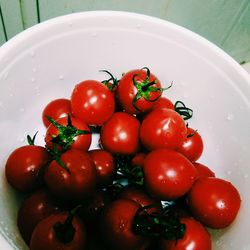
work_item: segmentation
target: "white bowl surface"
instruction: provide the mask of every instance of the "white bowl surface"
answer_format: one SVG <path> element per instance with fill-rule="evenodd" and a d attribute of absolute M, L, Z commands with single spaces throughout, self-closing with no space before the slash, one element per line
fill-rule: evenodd
<path fill-rule="evenodd" d="M 105 68 L 118 77 L 128 70 L 147 66 L 154 72 L 166 87 L 173 81 L 173 87 L 164 93 L 173 100 L 181 100 L 194 110 L 194 117 L 189 122 L 190 127 L 198 129 L 204 140 L 205 146 L 203 155 L 199 162 L 206 164 L 216 172 L 217 176 L 229 180 L 239 189 L 242 199 L 242 206 L 236 221 L 226 230 L 212 231 L 214 244 L 213 250 L 221 250 L 250 249 L 250 225 L 249 221 L 250 201 L 249 197 L 250 161 L 250 81 L 247 73 L 230 57 L 214 45 L 197 35 L 183 28 L 159 19 L 137 14 L 107 11 L 90 12 L 73 14 L 50 20 L 26 30 L 3 45 L 0 49 L 0 153 L 1 174 L 0 191 L 1 195 L 0 206 L 0 228 L 1 234 L 0 249 L 26 249 L 16 227 L 16 219 L 17 209 L 20 199 L 6 183 L 4 175 L 4 168 L 6 160 L 11 151 L 25 143 L 26 134 L 33 134 L 39 129 L 38 142 L 42 146 L 45 132 L 41 119 L 41 113 L 44 107 L 50 100 L 62 97 L 70 97 L 73 86 L 80 81 L 87 79 L 103 80 L 106 76 L 98 71 Z"/>

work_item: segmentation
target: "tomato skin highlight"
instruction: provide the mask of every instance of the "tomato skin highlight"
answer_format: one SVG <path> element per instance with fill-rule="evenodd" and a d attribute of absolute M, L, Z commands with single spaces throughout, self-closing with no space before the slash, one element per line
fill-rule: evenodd
<path fill-rule="evenodd" d="M 128 72 L 124 74 L 120 80 L 117 90 L 117 93 L 119 101 L 122 106 L 126 112 L 132 114 L 136 114 L 150 110 L 154 104 L 154 103 L 158 101 L 156 99 L 160 97 L 162 93 L 161 91 L 156 91 L 149 94 L 150 101 L 146 100 L 143 96 L 138 100 L 137 100 L 135 104 L 138 109 L 135 108 L 133 104 L 133 100 L 139 90 L 136 87 L 133 82 L 133 78 L 136 74 L 135 80 L 138 82 L 141 82 L 146 80 L 147 74 L 146 70 L 140 69 L 136 69 Z M 155 82 L 153 86 L 157 88 L 161 88 L 161 84 L 157 77 L 151 73 L 148 82 L 156 81 Z"/>
<path fill-rule="evenodd" d="M 145 184 L 148 191 L 151 196 L 161 200 L 167 200 L 176 199 L 182 196 L 188 192 L 192 186 L 197 176 L 197 171 L 191 162 L 185 157 L 181 154 L 175 151 L 166 149 L 158 149 L 150 152 L 147 156 L 144 163 L 144 172 Z"/>
<path fill-rule="evenodd" d="M 73 149 L 77 149 L 81 150 L 86 151 L 88 150 L 91 144 L 92 138 L 91 134 L 88 133 L 84 134 L 78 135 L 74 137 L 74 141 L 69 148 Z M 52 124 L 51 123 L 46 132 L 45 138 L 45 142 L 48 147 L 53 150 L 53 146 L 52 139 L 57 136 L 58 136 L 59 132 L 59 130 Z M 70 117 L 73 127 L 74 127 L 79 130 L 83 130 L 87 132 L 90 132 L 88 125 L 84 122 L 74 117 Z M 66 126 L 68 125 L 68 117 L 62 117 L 55 121 L 61 125 Z M 56 147 L 60 150 L 63 148 L 59 145 Z"/>
<path fill-rule="evenodd" d="M 57 238 L 53 226 L 58 222 L 64 223 L 68 215 L 66 212 L 61 214 L 54 214 L 39 222 L 33 232 L 30 245 L 30 250 L 60 250 L 84 250 L 86 242 L 86 234 L 85 227 L 82 223 L 78 217 L 74 217 L 72 222 L 75 230 L 75 234 L 73 239 L 70 243 L 65 244 L 58 239 Z"/>
<path fill-rule="evenodd" d="M 96 185 L 96 169 L 93 162 L 87 153 L 76 149 L 72 149 L 67 151 L 61 155 L 60 159 L 65 165 L 69 171 L 65 169 L 55 160 L 53 160 L 46 170 L 44 177 L 46 183 L 50 191 L 53 195 L 59 199 L 67 201 L 80 201 L 85 199 L 92 195 L 95 189 Z"/>
<path fill-rule="evenodd" d="M 88 152 L 95 165 L 97 173 L 97 184 L 100 186 L 105 186 L 112 183 L 114 175 L 115 175 L 115 166 L 114 159 L 111 153 L 108 152 L 108 151 L 96 149 L 97 150 L 91 150 Z"/>
<path fill-rule="evenodd" d="M 174 240 L 162 240 L 160 244 L 160 250 L 211 250 L 212 248 L 212 244 L 210 235 L 206 229 L 206 228 L 202 226 L 202 224 L 195 220 L 191 218 L 181 218 L 181 223 L 185 224 L 186 228 L 185 234 L 184 234 L 183 238 L 176 241 Z"/>
<path fill-rule="evenodd" d="M 186 137 L 187 129 L 184 121 L 182 117 L 176 112 L 170 109 L 156 109 L 149 113 L 144 119 L 141 126 L 140 131 L 140 138 L 143 144 L 147 149 L 152 150 L 161 148 L 176 149 L 182 144 Z"/>
<path fill-rule="evenodd" d="M 193 162 L 198 160 L 202 154 L 203 150 L 203 142 L 202 138 L 198 132 L 191 128 L 187 128 L 187 135 L 180 147 L 178 147 L 177 151 L 181 153 L 185 156 L 191 161 Z"/>
<path fill-rule="evenodd" d="M 139 147 L 139 134 L 140 122 L 133 116 L 129 114 L 122 112 L 116 112 L 102 127 L 100 139 L 102 145 L 104 149 L 112 153 L 119 154 L 134 154 L 138 151 Z"/>
<path fill-rule="evenodd" d="M 102 229 L 101 231 L 107 244 L 109 247 L 109 249 L 120 250 L 125 250 L 132 249 L 137 250 L 141 249 L 144 244 L 146 240 L 142 237 L 134 234 L 132 227 L 132 222 L 137 210 L 141 207 L 139 204 L 131 200 L 125 199 L 118 199 L 110 204 L 105 210 L 103 214 L 103 218 L 101 223 Z"/>
<path fill-rule="evenodd" d="M 52 214 L 57 213 L 61 210 L 60 206 L 53 199 L 45 190 L 39 190 L 35 192 L 30 194 L 22 203 L 19 209 L 18 213 L 17 224 L 20 232 L 23 238 L 28 245 L 30 241 L 32 233 L 35 227 L 39 222 Z"/>
<path fill-rule="evenodd" d="M 9 184 L 17 190 L 23 192 L 28 192 L 33 190 L 37 188 L 42 185 L 41 178 L 41 174 L 44 170 L 50 160 L 50 155 L 44 147 L 33 145 L 27 145 L 18 148 L 11 153 L 6 163 L 5 168 L 5 172 L 6 178 Z"/>
<path fill-rule="evenodd" d="M 61 98 L 60 99 L 56 99 L 48 103 L 44 109 L 42 115 L 42 119 L 45 126 L 46 127 L 47 127 L 51 124 L 47 118 L 47 116 L 51 117 L 54 120 L 58 120 L 59 118 L 66 117 L 69 115 L 71 115 L 71 103 L 69 99 Z"/>
<path fill-rule="evenodd" d="M 189 192 L 187 198 L 188 205 L 195 218 L 205 225 L 209 227 L 217 229 L 224 228 L 230 225 L 235 219 L 237 215 L 240 208 L 241 200 L 240 195 L 237 189 L 229 182 L 225 180 L 213 177 L 204 177 L 196 180 L 196 181 Z"/>
<path fill-rule="evenodd" d="M 100 126 L 110 118 L 114 111 L 115 107 L 115 103 L 114 96 L 106 86 L 100 82 L 93 80 L 86 80 L 76 85 L 72 93 L 71 98 L 71 102 L 72 112 L 74 116 L 84 121 L 89 125 L 93 125 Z"/>

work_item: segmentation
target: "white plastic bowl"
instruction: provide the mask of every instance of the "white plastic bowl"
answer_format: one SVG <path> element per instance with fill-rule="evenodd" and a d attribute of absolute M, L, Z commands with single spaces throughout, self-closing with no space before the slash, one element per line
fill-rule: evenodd
<path fill-rule="evenodd" d="M 0 162 L 1 166 L 0 199 L 0 228 L 1 234 L 0 249 L 26 249 L 16 227 L 16 217 L 19 198 L 6 183 L 4 175 L 4 167 L 7 157 L 13 149 L 24 144 L 26 135 L 33 134 L 39 129 L 38 143 L 43 145 L 44 130 L 41 119 L 41 112 L 44 106 L 52 99 L 62 97 L 69 97 L 73 86 L 80 81 L 89 78 L 102 80 L 107 76 L 99 72 L 100 69 L 107 69 L 119 77 L 127 70 L 146 66 L 150 68 L 167 87 L 172 80 L 175 85 L 164 94 L 175 100 L 182 100 L 190 107 L 194 109 L 194 116 L 189 123 L 191 127 L 197 128 L 203 137 L 205 144 L 205 149 L 200 162 L 204 163 L 212 168 L 218 176 L 231 181 L 240 191 L 242 198 L 242 206 L 236 221 L 228 229 L 213 232 L 214 250 L 221 250 L 250 249 L 250 225 L 249 221 L 250 201 L 249 195 L 250 165 L 250 82 L 248 74 L 230 57 L 220 49 L 201 37 L 185 29 L 171 23 L 158 19 L 142 15 L 121 12 L 97 11 L 73 14 L 53 19 L 28 29 L 12 39 L 0 48 Z"/>

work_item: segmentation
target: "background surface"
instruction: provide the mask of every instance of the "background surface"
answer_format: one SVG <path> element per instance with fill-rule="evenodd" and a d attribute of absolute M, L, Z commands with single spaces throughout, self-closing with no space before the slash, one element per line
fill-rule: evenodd
<path fill-rule="evenodd" d="M 37 23 L 57 16 L 74 12 L 96 10 L 115 10 L 135 12 L 149 15 L 161 18 L 183 26 L 201 35 L 217 45 L 224 50 L 240 63 L 242 63 L 250 61 L 250 0 L 156 0 L 0 0 L 0 45 L 21 31 Z"/>

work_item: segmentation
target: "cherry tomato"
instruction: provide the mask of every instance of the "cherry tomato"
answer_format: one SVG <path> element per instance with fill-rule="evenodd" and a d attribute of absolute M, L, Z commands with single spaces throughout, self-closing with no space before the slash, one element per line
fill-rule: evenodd
<path fill-rule="evenodd" d="M 140 130 L 140 137 L 143 144 L 147 149 L 151 150 L 160 148 L 177 149 L 183 142 L 186 137 L 187 129 L 184 121 L 182 117 L 176 112 L 170 109 L 156 109 L 149 113 L 145 118 L 142 123 Z"/>
<path fill-rule="evenodd" d="M 133 166 L 139 167 L 143 167 L 144 162 L 146 155 L 146 153 L 140 152 L 142 153 L 138 153 L 132 158 L 131 163 Z"/>
<path fill-rule="evenodd" d="M 71 103 L 69 99 L 61 98 L 60 99 L 56 99 L 47 104 L 43 111 L 42 115 L 42 119 L 45 126 L 47 127 L 51 124 L 47 117 L 48 116 L 55 120 L 58 120 L 59 118 L 66 117 L 69 115 L 71 115 Z"/>
<path fill-rule="evenodd" d="M 114 175 L 115 175 L 115 166 L 114 159 L 111 153 L 108 152 L 104 150 L 95 149 L 97 150 L 93 150 L 89 151 L 89 154 L 95 165 L 97 172 L 97 184 L 100 186 L 104 186 L 112 183 Z"/>
<path fill-rule="evenodd" d="M 165 97 L 160 97 L 157 102 L 156 101 L 152 107 L 152 110 L 157 109 L 166 108 L 170 109 L 175 110 L 174 105 L 171 100 Z"/>
<path fill-rule="evenodd" d="M 110 91 L 105 85 L 100 82 L 92 80 L 86 80 L 76 85 L 71 96 L 71 100 L 72 110 L 73 115 L 84 121 L 89 125 L 95 125 L 100 126 L 106 121 L 110 118 L 113 113 L 115 108 L 115 104 L 114 97 Z"/>
<path fill-rule="evenodd" d="M 160 250 L 211 250 L 212 248 L 212 244 L 210 235 L 206 229 L 206 228 L 202 226 L 199 222 L 191 218 L 183 218 L 182 220 L 181 218 L 181 223 L 185 224 L 186 228 L 185 233 L 182 239 L 177 240 L 162 240 L 160 246 Z"/>
<path fill-rule="evenodd" d="M 215 177 L 215 173 L 213 171 L 203 164 L 196 162 L 193 163 L 193 164 L 195 167 L 198 173 L 198 174 L 197 178 L 206 177 Z"/>
<path fill-rule="evenodd" d="M 135 215 L 137 210 L 141 207 L 139 204 L 131 200 L 125 199 L 118 199 L 110 204 L 105 210 L 103 215 L 103 219 L 101 223 L 103 236 L 109 247 L 109 249 L 120 250 L 125 250 L 132 249 L 134 250 L 141 249 L 143 245 L 145 245 L 147 240 L 140 236 L 136 235 L 133 231 L 132 227 L 133 219 Z"/>
<path fill-rule="evenodd" d="M 47 217 L 52 214 L 59 212 L 61 209 L 59 205 L 53 199 L 45 190 L 39 190 L 35 192 L 30 194 L 22 203 L 20 209 L 19 207 L 17 222 L 18 227 L 21 234 L 26 243 L 29 245 L 30 239 L 33 231 L 35 227 L 39 222 Z"/>
<path fill-rule="evenodd" d="M 58 197 L 59 199 L 73 201 L 79 201 L 84 199 L 91 195 L 94 191 L 96 184 L 96 169 L 91 159 L 88 154 L 82 151 L 74 149 L 70 149 L 61 155 L 59 164 L 56 160 L 53 160 L 46 170 L 44 177 L 46 183 L 49 189 L 55 197 Z"/>
<path fill-rule="evenodd" d="M 41 179 L 41 175 L 50 160 L 50 156 L 45 148 L 40 146 L 32 145 L 28 145 L 15 149 L 10 155 L 6 163 L 5 169 L 5 173 L 7 180 L 11 186 L 20 191 L 24 192 L 28 192 L 33 190 L 37 188 L 42 185 Z"/>
<path fill-rule="evenodd" d="M 86 242 L 86 235 L 85 228 L 79 218 L 74 217 L 72 221 L 73 230 L 74 230 L 72 239 L 66 239 L 70 236 L 66 232 L 62 232 L 62 236 L 58 237 L 55 230 L 55 225 L 58 223 L 65 223 L 68 216 L 67 212 L 60 214 L 55 214 L 48 217 L 38 223 L 33 232 L 30 245 L 30 250 L 54 250 L 58 249 L 63 250 L 84 250 Z M 64 243 L 63 240 L 67 240 L 67 243 Z"/>
<path fill-rule="evenodd" d="M 119 83 L 117 90 L 118 98 L 122 106 L 127 113 L 135 114 L 146 111 L 152 108 L 154 104 L 161 95 L 162 93 L 161 84 L 159 80 L 146 68 L 142 69 L 138 69 L 132 70 L 123 75 Z"/>
<path fill-rule="evenodd" d="M 196 219 L 197 219 L 205 225 L 215 229 L 224 228 L 231 224 L 235 219 L 240 207 L 241 202 L 240 195 L 237 189 L 229 182 L 222 179 L 211 177 L 198 178 L 188 194 L 188 203 L 191 210 Z"/>
<path fill-rule="evenodd" d="M 133 116 L 129 114 L 122 112 L 116 112 L 103 126 L 101 132 L 101 138 L 100 136 L 101 143 L 104 149 L 112 153 L 121 154 L 134 154 L 138 151 L 139 145 L 139 132 L 140 124 L 138 120 Z"/>
<path fill-rule="evenodd" d="M 87 124 L 84 122 L 76 118 L 72 117 L 62 117 L 64 118 L 59 118 L 56 122 L 58 125 L 51 124 L 48 128 L 45 137 L 45 141 L 47 146 L 51 149 L 53 149 L 53 142 L 55 142 L 59 150 L 71 148 L 74 149 L 79 149 L 85 151 L 89 149 L 91 142 L 91 137 L 90 130 Z"/>
<path fill-rule="evenodd" d="M 181 154 L 175 151 L 164 149 L 159 149 L 153 151 L 148 154 L 145 160 L 144 165 L 144 172 L 145 184 L 148 191 L 152 196 L 157 198 L 163 200 L 175 199 L 183 195 L 188 192 L 196 178 L 197 174 L 197 171 L 191 162 L 185 157 Z"/>
<path fill-rule="evenodd" d="M 187 135 L 185 139 L 181 145 L 177 150 L 185 156 L 191 161 L 193 162 L 198 160 L 202 154 L 203 150 L 203 142 L 202 138 L 198 132 L 191 128 L 187 128 Z"/>

